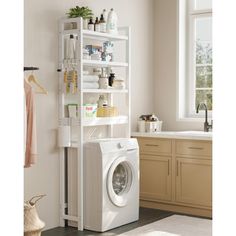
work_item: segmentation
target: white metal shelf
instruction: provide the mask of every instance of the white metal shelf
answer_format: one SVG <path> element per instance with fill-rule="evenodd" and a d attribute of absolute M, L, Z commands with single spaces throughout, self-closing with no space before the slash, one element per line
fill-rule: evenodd
<path fill-rule="evenodd" d="M 124 62 L 110 62 L 95 60 L 83 60 L 83 64 L 84 66 L 99 67 L 128 67 L 128 63 Z"/>
<path fill-rule="evenodd" d="M 81 92 L 87 94 L 85 93 L 101 94 L 124 94 L 128 93 L 128 89 L 83 89 L 79 91 L 79 93 Z M 68 94 L 62 92 L 62 94 L 66 97 L 76 97 L 80 95 L 78 93 L 72 94 L 68 93 Z"/>
<path fill-rule="evenodd" d="M 82 59 L 82 63 L 84 66 L 95 67 L 128 67 L 129 65 L 128 63 L 124 62 L 117 62 L 113 61 L 111 62 L 96 60 L 88 60 Z M 78 59 L 63 59 L 63 60 L 58 62 L 62 65 L 62 69 L 68 65 L 75 67 L 79 65 L 80 64 L 80 60 Z"/>
<path fill-rule="evenodd" d="M 104 117 L 88 118 L 84 118 L 83 121 L 82 126 L 84 127 L 95 126 L 108 125 L 112 125 L 127 124 L 128 122 L 128 116 L 122 115 L 118 116 L 110 117 Z M 61 118 L 59 122 L 60 125 L 79 126 L 81 125 L 80 119 L 78 118 Z"/>
<path fill-rule="evenodd" d="M 88 119 L 84 119 L 82 125 L 85 126 L 93 126 L 108 125 L 125 124 L 129 123 L 128 122 L 128 116 L 118 116 L 114 117 L 99 117 Z"/>
<path fill-rule="evenodd" d="M 87 93 L 107 93 L 111 94 L 116 93 L 128 93 L 128 90 L 126 89 L 84 89 L 80 92 Z"/>
<path fill-rule="evenodd" d="M 78 141 L 72 140 L 70 147 L 77 149 L 77 167 L 77 179 L 76 179 L 78 186 L 76 199 L 78 211 L 75 218 L 72 214 L 68 206 L 69 193 L 66 181 L 68 173 L 66 169 L 67 158 L 68 152 L 67 148 L 60 148 L 60 226 L 64 227 L 67 219 L 78 222 L 78 230 L 84 230 L 84 213 L 83 208 L 84 204 L 83 187 L 83 166 L 84 159 L 83 146 L 86 136 L 84 135 L 87 131 L 86 127 L 106 126 L 106 137 L 114 137 L 114 129 L 120 129 L 119 125 L 125 124 L 125 137 L 130 137 L 131 121 L 131 110 L 130 105 L 131 97 L 130 93 L 131 71 L 130 64 L 131 66 L 131 41 L 131 32 L 130 27 L 122 27 L 118 28 L 119 34 L 116 35 L 85 30 L 83 28 L 83 19 L 79 17 L 80 18 L 61 18 L 59 24 L 59 58 L 58 65 L 62 72 L 65 68 L 70 69 L 74 68 L 77 70 L 78 76 L 77 84 L 80 89 L 76 94 L 66 94 L 63 92 L 64 88 L 64 80 L 63 73 L 59 73 L 59 126 L 70 126 L 74 137 Z M 126 100 L 127 112 L 123 113 L 123 115 L 114 117 L 99 117 L 87 119 L 83 117 L 83 112 L 81 109 L 77 118 L 65 118 L 65 107 L 67 98 L 69 100 L 71 95 L 73 98 L 73 102 L 77 103 L 79 108 L 82 109 L 84 102 L 89 96 L 83 96 L 86 94 L 100 94 L 103 93 L 107 94 L 109 104 L 113 107 L 113 94 L 123 94 Z M 83 89 L 83 74 L 84 66 L 93 67 L 123 67 L 125 75 L 125 83 L 126 89 Z M 93 39 L 99 41 L 123 41 L 122 46 L 126 53 L 126 58 L 125 62 L 110 62 L 90 60 L 83 60 L 83 47 L 85 39 Z M 78 44 L 76 44 L 79 54 L 77 59 L 72 59 L 64 60 L 65 56 L 65 38 L 70 34 L 78 35 Z M 72 23 L 76 23 L 78 29 L 66 30 L 67 24 Z M 74 190 L 69 192 L 74 195 Z M 65 198 L 66 194 L 68 194 L 68 199 Z"/>
<path fill-rule="evenodd" d="M 117 41 L 128 40 L 128 36 L 124 35 L 116 35 L 107 33 L 95 32 L 97 31 L 82 30 L 84 38 L 94 39 L 98 40 L 107 41 Z"/>
<path fill-rule="evenodd" d="M 103 41 L 126 41 L 128 40 L 128 36 L 124 35 L 117 34 L 117 35 L 106 33 L 99 32 L 86 30 L 82 30 L 83 38 L 86 39 L 93 39 Z M 62 33 L 63 35 L 67 35 L 74 34 L 72 35 L 77 35 L 81 32 L 77 29 L 73 29 L 69 30 L 63 30 Z"/>

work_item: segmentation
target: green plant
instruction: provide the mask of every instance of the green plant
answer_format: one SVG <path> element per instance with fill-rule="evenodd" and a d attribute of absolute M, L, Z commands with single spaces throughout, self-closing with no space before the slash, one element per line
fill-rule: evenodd
<path fill-rule="evenodd" d="M 93 13 L 92 10 L 87 7 L 82 7 L 76 6 L 75 8 L 71 8 L 68 10 L 70 11 L 65 14 L 68 15 L 69 18 L 83 17 L 81 18 L 85 19 L 91 19 L 89 18 L 93 17 Z"/>

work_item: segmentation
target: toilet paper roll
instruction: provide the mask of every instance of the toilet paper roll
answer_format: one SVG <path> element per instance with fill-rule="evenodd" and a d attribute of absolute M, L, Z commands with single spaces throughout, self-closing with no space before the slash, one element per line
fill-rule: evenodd
<path fill-rule="evenodd" d="M 71 135 L 70 126 L 59 126 L 58 129 L 58 146 L 61 147 L 70 147 L 71 145 Z"/>

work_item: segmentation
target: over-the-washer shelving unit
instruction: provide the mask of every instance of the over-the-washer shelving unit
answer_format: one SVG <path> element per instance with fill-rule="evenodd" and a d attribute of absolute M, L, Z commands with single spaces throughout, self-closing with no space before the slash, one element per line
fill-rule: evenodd
<path fill-rule="evenodd" d="M 76 129 L 78 136 L 76 140 L 72 140 L 70 148 L 75 148 L 79 151 L 77 156 L 78 170 L 78 215 L 76 216 L 68 214 L 68 205 L 66 191 L 66 148 L 61 147 L 60 150 L 60 224 L 63 228 L 65 225 L 65 220 L 69 220 L 78 222 L 78 230 L 83 230 L 84 226 L 83 211 L 83 154 L 84 132 L 84 127 L 101 126 L 107 126 L 109 137 L 113 137 L 113 131 L 114 125 L 125 124 L 126 126 L 126 133 L 125 137 L 130 137 L 130 131 L 131 127 L 130 122 L 130 116 L 131 112 L 130 103 L 130 80 L 131 76 L 130 65 L 130 27 L 122 27 L 118 28 L 119 34 L 116 35 L 91 31 L 83 29 L 83 22 L 82 18 L 64 18 L 59 21 L 59 92 L 59 126 L 70 126 L 71 129 Z M 77 82 L 78 90 L 76 94 L 70 95 L 77 99 L 79 107 L 78 118 L 70 118 L 65 116 L 65 102 L 68 95 L 63 92 L 63 76 L 66 66 L 68 66 L 68 61 L 64 60 L 64 38 L 71 34 L 78 36 L 78 44 L 79 58 L 74 59 L 71 63 L 77 72 Z M 117 94 L 121 94 L 126 97 L 127 110 L 127 114 L 114 117 L 107 117 L 85 118 L 82 109 L 84 101 L 84 94 L 107 94 L 109 103 L 113 106 L 113 95 Z M 120 90 L 111 88 L 109 89 L 83 89 L 83 73 L 84 67 L 91 67 L 89 68 L 102 67 L 110 68 L 117 67 L 125 68 L 125 89 Z M 102 42 L 107 41 L 121 41 L 125 42 L 126 60 L 125 62 L 111 62 L 91 60 L 83 60 L 83 46 L 85 39 L 94 40 Z M 66 29 L 65 24 L 76 24 L 76 29 Z"/>

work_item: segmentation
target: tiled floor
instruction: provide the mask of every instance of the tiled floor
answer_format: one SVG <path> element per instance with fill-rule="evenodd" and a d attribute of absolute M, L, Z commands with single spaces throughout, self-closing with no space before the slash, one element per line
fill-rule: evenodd
<path fill-rule="evenodd" d="M 64 227 L 59 227 L 49 230 L 43 232 L 41 236 L 91 236 L 95 235 L 106 236 L 114 236 L 131 230 L 136 228 L 153 222 L 164 218 L 172 215 L 175 214 L 170 212 L 159 210 L 143 208 L 140 208 L 140 216 L 138 221 L 133 223 L 128 224 L 114 229 L 103 233 L 98 233 L 86 230 L 85 230 L 81 232 L 76 229 L 77 228 L 70 227 L 62 228 Z"/>

